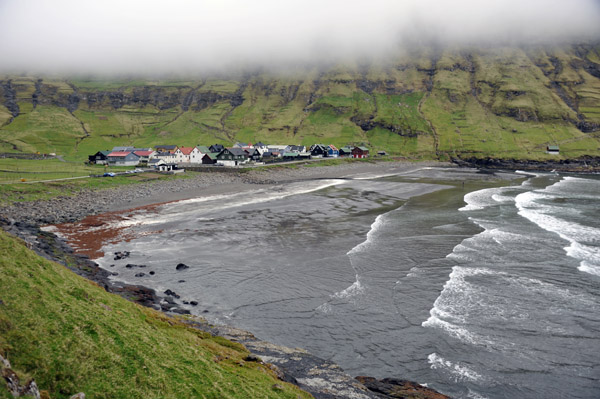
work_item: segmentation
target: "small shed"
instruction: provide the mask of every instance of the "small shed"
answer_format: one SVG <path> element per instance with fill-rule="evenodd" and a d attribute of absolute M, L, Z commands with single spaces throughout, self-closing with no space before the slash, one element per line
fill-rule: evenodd
<path fill-rule="evenodd" d="M 547 153 L 550 154 L 559 154 L 559 146 L 557 145 L 548 145 L 547 148 Z"/>

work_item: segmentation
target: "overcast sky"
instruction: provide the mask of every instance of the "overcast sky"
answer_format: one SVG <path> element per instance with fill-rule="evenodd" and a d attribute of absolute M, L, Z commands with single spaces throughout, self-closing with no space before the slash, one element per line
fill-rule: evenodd
<path fill-rule="evenodd" d="M 453 1 L 427 0 L 162 0 L 0 0 L 0 71 L 107 73 L 112 72 L 139 74 L 181 72 L 199 73 L 232 67 L 307 64 L 359 59 L 396 54 L 409 47 L 423 45 L 510 44 L 581 40 L 588 38 L 600 38 L 600 0 L 457 0 Z"/>

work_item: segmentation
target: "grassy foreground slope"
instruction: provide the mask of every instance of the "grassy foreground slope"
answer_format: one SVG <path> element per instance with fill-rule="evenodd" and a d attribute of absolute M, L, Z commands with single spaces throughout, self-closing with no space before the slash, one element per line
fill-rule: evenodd
<path fill-rule="evenodd" d="M 47 391 L 51 398 L 67 398 L 78 392 L 84 392 L 88 398 L 285 398 L 311 397 L 296 387 L 277 380 L 270 369 L 256 362 L 244 362 L 248 352 L 241 345 L 189 328 L 185 324 L 106 292 L 95 284 L 77 276 L 62 266 L 39 257 L 25 247 L 22 242 L 0 231 L 0 353 L 9 359 L 23 381 L 28 377 L 33 377 L 42 391 Z M 0 398 L 10 398 L 4 384 L 0 382 Z"/>
<path fill-rule="evenodd" d="M 82 161 L 90 154 L 117 145 L 148 146 L 167 143 L 182 145 L 246 142 L 289 143 L 309 145 L 320 142 L 340 145 L 364 143 L 373 149 L 413 158 L 484 157 L 529 159 L 558 158 L 544 153 L 547 145 L 560 145 L 560 159 L 600 155 L 600 45 L 593 43 L 539 48 L 463 48 L 438 50 L 422 49 L 401 55 L 384 64 L 341 65 L 284 74 L 254 72 L 228 77 L 209 77 L 192 81 L 165 81 L 66 79 L 20 76 L 0 77 L 0 151 L 59 153 L 71 160 Z"/>

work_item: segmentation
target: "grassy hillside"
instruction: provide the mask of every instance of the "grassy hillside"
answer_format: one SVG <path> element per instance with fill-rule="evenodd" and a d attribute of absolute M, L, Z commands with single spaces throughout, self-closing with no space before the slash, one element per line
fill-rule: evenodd
<path fill-rule="evenodd" d="M 547 144 L 560 145 L 561 158 L 574 158 L 584 155 L 600 156 L 600 47 L 597 43 L 562 47 L 422 50 L 400 57 L 385 65 L 356 65 L 307 70 L 292 76 L 262 73 L 251 73 L 231 79 L 210 78 L 194 81 L 118 81 L 50 79 L 35 77 L 0 77 L 0 151 L 57 152 L 74 161 L 84 161 L 88 154 L 117 145 L 149 146 L 164 143 L 183 145 L 222 143 L 229 144 L 239 141 L 309 144 L 323 142 L 338 145 L 364 143 L 374 149 L 414 158 L 438 159 L 451 156 L 538 159 L 557 158 L 544 153 Z"/>
<path fill-rule="evenodd" d="M 78 392 L 84 392 L 88 398 L 287 398 L 311 397 L 296 387 L 277 380 L 270 369 L 256 362 L 243 360 L 249 354 L 243 346 L 190 328 L 181 322 L 108 293 L 93 283 L 81 278 L 59 265 L 38 257 L 20 241 L 0 232 L 0 353 L 9 359 L 22 381 L 33 376 L 41 390 L 47 391 L 51 398 L 67 398 Z M 0 382 L 0 398 L 11 398 L 4 384 Z"/>

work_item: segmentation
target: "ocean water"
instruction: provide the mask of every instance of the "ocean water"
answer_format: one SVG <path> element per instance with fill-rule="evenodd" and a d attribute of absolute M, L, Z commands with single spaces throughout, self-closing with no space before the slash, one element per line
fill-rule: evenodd
<path fill-rule="evenodd" d="M 188 309 L 215 322 L 227 323 L 249 330 L 262 339 L 302 349 L 335 361 L 351 374 L 402 378 L 417 381 L 456 398 L 600 398 L 600 178 L 593 176 L 565 176 L 553 174 L 522 174 L 522 179 L 508 185 L 456 180 L 452 170 L 442 171 L 420 173 L 374 178 L 320 180 L 307 183 L 293 183 L 243 194 L 192 199 L 162 206 L 157 213 L 137 213 L 115 223 L 128 231 L 128 241 L 105 245 L 101 266 L 118 273 L 117 279 L 178 293 L 183 301 L 198 301 L 200 305 Z M 128 259 L 114 261 L 112 253 L 125 250 L 132 252 Z M 190 269 L 175 271 L 177 263 L 186 263 Z M 142 269 L 125 267 L 126 263 L 147 265 Z M 407 194 L 423 194 L 407 200 Z M 134 277 L 142 270 L 144 277 Z"/>

